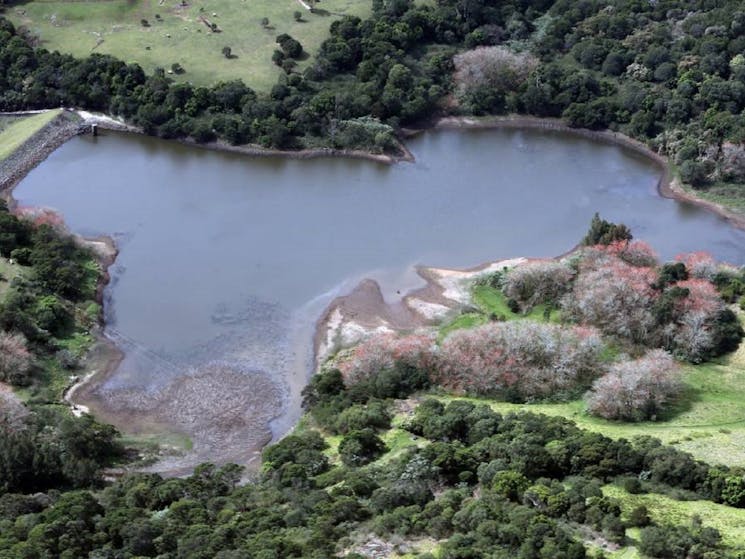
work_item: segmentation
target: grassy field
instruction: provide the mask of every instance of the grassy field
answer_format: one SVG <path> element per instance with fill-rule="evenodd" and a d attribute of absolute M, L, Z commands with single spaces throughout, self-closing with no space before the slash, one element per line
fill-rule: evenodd
<path fill-rule="evenodd" d="M 7 11 L 7 17 L 18 26 L 23 25 L 37 37 L 45 48 L 84 57 L 93 52 L 110 54 L 128 62 L 138 62 L 148 73 L 158 66 L 167 70 L 177 62 L 187 71 L 175 79 L 203 85 L 239 78 L 256 90 L 268 90 L 275 84 L 281 71 L 271 60 L 277 34 L 287 33 L 300 41 L 307 53 L 314 55 L 327 35 L 330 24 L 343 15 L 367 16 L 371 9 L 371 0 L 322 0 L 315 13 L 310 13 L 296 0 L 156 0 L 59 1 L 34 0 L 30 2 L 15 2 Z M 233 58 L 228 59 L 221 53 L 224 46 L 232 48 Z M 200 17 L 218 26 L 219 32 L 212 32 Z M 261 24 L 262 18 L 268 18 L 270 24 L 264 28 Z M 294 20 L 296 10 L 302 13 L 301 21 Z M 300 70 L 309 63 L 309 59 L 299 63 Z M 148 26 L 141 24 L 146 19 Z"/>
<path fill-rule="evenodd" d="M 0 161 L 4 160 L 34 134 L 61 113 L 59 109 L 26 117 L 0 117 Z"/>
<path fill-rule="evenodd" d="M 19 276 L 23 273 L 24 268 L 16 264 L 10 264 L 9 260 L 3 257 L 0 257 L 0 302 L 3 299 L 4 295 L 13 279 Z"/>

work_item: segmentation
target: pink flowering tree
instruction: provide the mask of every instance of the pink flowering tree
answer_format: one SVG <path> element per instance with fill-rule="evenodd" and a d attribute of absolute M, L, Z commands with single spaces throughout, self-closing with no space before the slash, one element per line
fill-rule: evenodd
<path fill-rule="evenodd" d="M 658 259 L 657 255 L 650 245 L 643 241 L 633 240 L 616 240 L 607 245 L 598 245 L 593 248 L 615 257 L 630 265 L 638 267 L 655 267 L 658 263 Z"/>
<path fill-rule="evenodd" d="M 699 251 L 675 256 L 675 260 L 684 264 L 688 273 L 691 278 L 705 279 L 711 281 L 714 277 L 720 267 L 708 252 Z"/>
<path fill-rule="evenodd" d="M 367 381 L 384 370 L 388 370 L 401 365 L 419 370 L 430 370 L 434 364 L 434 337 L 430 335 L 416 334 L 405 336 L 400 336 L 390 333 L 376 335 L 361 343 L 339 358 L 337 365 L 342 374 L 346 385 L 352 385 Z"/>
<path fill-rule="evenodd" d="M 629 339 L 636 343 L 645 343 L 655 326 L 655 319 L 651 309 L 656 296 L 653 286 L 657 276 L 654 268 L 633 266 L 614 256 L 599 256 L 595 254 L 580 263 L 580 273 L 574 284 L 574 290 L 562 301 L 562 310 L 571 318 L 580 323 L 595 326 L 604 333 Z"/>
<path fill-rule="evenodd" d="M 492 323 L 471 329 L 455 331 L 445 339 L 441 346 L 433 380 L 439 385 L 457 392 L 484 395 L 499 395 L 520 399 L 543 398 L 569 392 L 580 386 L 586 386 L 604 370 L 600 358 L 603 346 L 599 336 L 593 329 L 523 321 Z"/>
<path fill-rule="evenodd" d="M 718 319 L 725 310 L 726 306 L 719 295 L 716 289 L 709 281 L 702 279 L 689 279 L 675 283 L 675 287 L 687 291 L 687 296 L 680 299 L 677 305 L 677 315 L 674 328 L 673 349 L 679 356 L 692 362 L 700 362 L 706 359 L 716 342 Z"/>
<path fill-rule="evenodd" d="M 606 374 L 594 382 L 591 389 L 585 396 L 589 413 L 608 419 L 635 421 L 654 419 L 670 405 L 680 393 L 682 389 L 678 367 L 673 358 L 665 351 L 657 349 L 649 352 L 639 359 L 615 363 Z"/>
<path fill-rule="evenodd" d="M 27 348 L 26 338 L 21 333 L 10 333 L 0 331 L 0 380 L 15 385 L 27 385 L 30 380 L 29 376 L 33 365 L 33 357 Z"/>

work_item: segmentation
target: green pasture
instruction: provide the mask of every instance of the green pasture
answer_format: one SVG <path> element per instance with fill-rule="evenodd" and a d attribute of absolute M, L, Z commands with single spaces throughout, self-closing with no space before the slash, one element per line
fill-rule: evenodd
<path fill-rule="evenodd" d="M 24 273 L 25 268 L 17 264 L 18 263 L 10 264 L 10 260 L 0 256 L 0 302 L 3 299 L 4 295 L 13 279 Z"/>
<path fill-rule="evenodd" d="M 23 117 L 0 117 L 0 162 L 8 157 L 25 142 L 32 136 L 62 112 L 58 109 Z"/>
<path fill-rule="evenodd" d="M 84 1 L 34 0 L 30 2 L 15 1 L 6 11 L 6 15 L 17 26 L 25 26 L 38 40 L 42 47 L 83 57 L 95 52 L 109 54 L 129 62 L 138 62 L 148 73 L 158 67 L 169 70 L 174 63 L 180 64 L 186 72 L 172 77 L 201 86 L 239 78 L 256 90 L 269 90 L 282 71 L 271 60 L 277 34 L 287 33 L 300 41 L 307 53 L 314 55 L 328 34 L 330 23 L 344 15 L 367 16 L 371 10 L 371 2 L 367 0 L 321 0 L 313 14 L 304 8 L 298 0 L 157 0 L 96 0 Z M 233 57 L 227 59 L 221 51 L 226 46 L 231 48 Z M 299 62 L 298 69 L 304 68 L 311 62 L 309 58 Z M 301 21 L 296 21 L 294 15 L 296 11 L 302 14 Z M 213 33 L 208 24 L 216 24 L 218 31 Z M 261 22 L 264 17 L 270 21 L 265 27 Z"/>

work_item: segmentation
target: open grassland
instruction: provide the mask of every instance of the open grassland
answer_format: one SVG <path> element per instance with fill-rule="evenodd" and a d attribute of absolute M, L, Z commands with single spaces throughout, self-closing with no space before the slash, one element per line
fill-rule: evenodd
<path fill-rule="evenodd" d="M 705 526 L 717 529 L 722 535 L 723 543 L 740 551 L 745 551 L 745 510 L 703 500 L 681 501 L 659 494 L 631 494 L 614 485 L 607 485 L 602 489 L 605 495 L 619 499 L 625 516 L 638 506 L 643 505 L 647 507 L 651 520 L 657 524 L 690 525 L 692 517 L 696 516 L 700 517 Z"/>
<path fill-rule="evenodd" d="M 656 421 L 630 423 L 609 421 L 586 414 L 583 400 L 559 403 L 516 404 L 486 400 L 492 408 L 503 413 L 514 411 L 526 411 L 567 417 L 583 428 L 599 432 L 614 438 L 630 438 L 640 435 L 649 435 L 671 444 L 711 464 L 724 464 L 732 466 L 745 466 L 745 343 L 737 351 L 715 362 L 684 367 L 683 378 L 688 388 L 685 396 L 669 418 L 660 418 Z M 445 395 L 444 400 L 454 399 Z"/>
<path fill-rule="evenodd" d="M 287 33 L 300 41 L 306 53 L 315 54 L 323 40 L 327 37 L 330 24 L 344 15 L 366 16 L 371 12 L 370 0 L 322 0 L 313 14 L 295 0 L 161 0 L 55 1 L 35 0 L 31 2 L 16 2 L 7 11 L 7 16 L 16 26 L 25 26 L 45 48 L 83 57 L 95 52 L 113 55 L 125 61 L 139 63 L 148 73 L 160 66 L 168 71 L 175 62 L 183 67 L 186 73 L 172 76 L 180 81 L 188 81 L 197 85 L 207 85 L 238 78 L 256 90 L 268 91 L 282 72 L 271 60 L 277 35 Z M 221 51 L 226 46 L 232 49 L 232 58 L 226 58 Z M 311 61 L 309 56 L 297 66 L 301 71 Z M 218 33 L 211 31 L 208 24 L 217 24 Z M 295 11 L 302 13 L 301 21 L 294 20 Z M 262 18 L 267 18 L 270 24 L 262 26 Z"/>
<path fill-rule="evenodd" d="M 0 256 L 0 302 L 1 302 L 12 281 L 17 277 L 24 273 L 24 268 L 15 263 L 11 265 L 9 259 Z"/>
<path fill-rule="evenodd" d="M 0 162 L 8 157 L 25 142 L 37 132 L 57 116 L 60 112 L 60 109 L 24 117 L 0 117 Z"/>

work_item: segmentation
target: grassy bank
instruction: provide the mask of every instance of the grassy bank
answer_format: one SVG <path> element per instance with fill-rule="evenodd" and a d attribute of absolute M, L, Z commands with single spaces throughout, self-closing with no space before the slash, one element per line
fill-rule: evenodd
<path fill-rule="evenodd" d="M 0 117 L 0 162 L 8 157 L 25 142 L 57 116 L 61 113 L 61 109 L 46 111 L 48 112 L 25 117 Z"/>
<path fill-rule="evenodd" d="M 330 24 L 343 15 L 368 16 L 371 2 L 363 0 L 324 0 L 315 13 L 310 13 L 296 0 L 242 0 L 238 1 L 218 0 L 196 3 L 175 0 L 147 1 L 112 0 L 107 2 L 34 1 L 16 4 L 7 11 L 7 17 L 18 26 L 24 26 L 40 40 L 40 46 L 82 57 L 95 53 L 109 54 L 128 62 L 138 62 L 148 73 L 159 67 L 169 70 L 174 62 L 183 66 L 185 73 L 174 78 L 200 85 L 209 85 L 222 81 L 241 79 L 252 88 L 265 91 L 270 89 L 282 71 L 270 60 L 276 47 L 275 38 L 285 32 L 300 41 L 306 53 L 315 54 L 323 40 L 327 37 Z M 226 58 L 221 51 L 226 45 L 232 49 L 232 58 Z M 299 62 L 300 71 L 310 63 L 310 57 Z M 212 32 L 204 20 L 217 25 L 218 32 Z M 295 21 L 294 12 L 301 12 L 301 21 Z M 262 18 L 268 18 L 268 25 L 262 25 Z"/>
<path fill-rule="evenodd" d="M 11 264 L 8 258 L 0 257 L 0 302 L 1 302 L 11 283 L 16 278 L 24 274 L 24 268 L 16 264 Z"/>
<path fill-rule="evenodd" d="M 712 202 L 723 206 L 744 217 L 745 217 L 745 190 L 740 184 L 732 183 L 716 183 L 704 189 L 694 189 L 689 186 L 685 186 L 686 191 L 692 195 L 704 200 Z"/>

